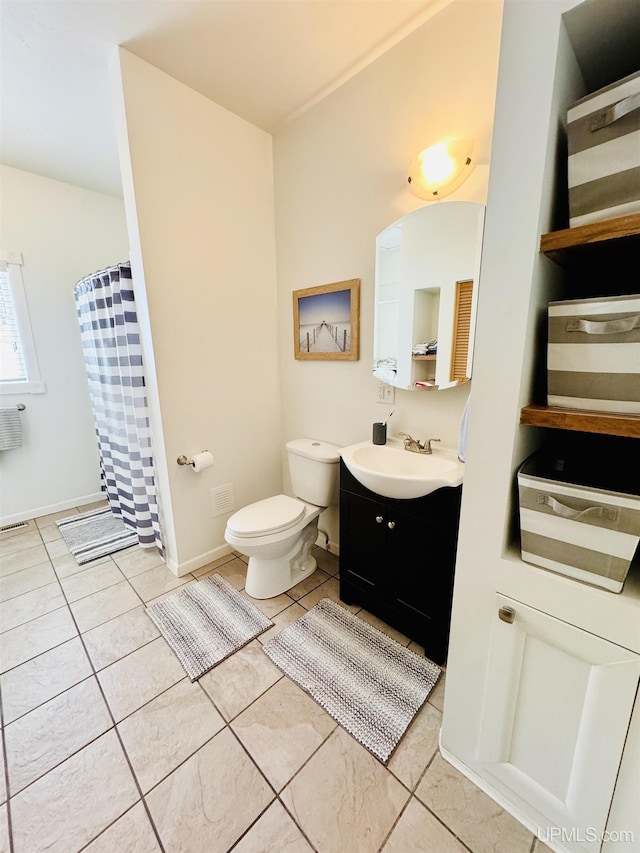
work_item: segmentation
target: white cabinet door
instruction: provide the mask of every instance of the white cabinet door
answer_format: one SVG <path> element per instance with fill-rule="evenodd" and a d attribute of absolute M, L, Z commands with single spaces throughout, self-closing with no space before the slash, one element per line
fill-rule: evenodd
<path fill-rule="evenodd" d="M 550 827 L 562 827 L 567 848 L 599 851 L 633 707 L 640 671 L 640 657 L 636 654 L 518 602 L 498 594 L 494 629 L 488 668 L 478 758 L 481 765 L 502 784 L 527 801 L 547 819 Z M 513 621 L 503 621 L 499 615 L 502 607 L 513 612 Z M 542 838 L 548 827 L 541 827 Z"/>

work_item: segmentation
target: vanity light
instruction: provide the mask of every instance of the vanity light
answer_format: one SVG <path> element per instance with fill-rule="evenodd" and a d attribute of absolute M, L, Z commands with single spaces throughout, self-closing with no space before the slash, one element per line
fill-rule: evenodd
<path fill-rule="evenodd" d="M 437 200 L 449 194 L 459 187 L 469 174 L 472 167 L 472 163 L 470 155 L 473 147 L 473 140 L 466 139 L 462 140 L 457 139 L 442 142 L 425 149 L 418 154 L 410 164 L 408 180 L 412 192 L 424 199 Z"/>

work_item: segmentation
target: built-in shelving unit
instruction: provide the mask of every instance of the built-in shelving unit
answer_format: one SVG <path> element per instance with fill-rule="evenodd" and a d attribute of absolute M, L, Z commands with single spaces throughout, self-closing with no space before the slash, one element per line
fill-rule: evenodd
<path fill-rule="evenodd" d="M 518 151 L 518 159 L 492 156 L 488 214 L 478 332 L 492 343 L 481 348 L 472 397 L 488 400 L 498 391 L 506 411 L 514 407 L 520 418 L 495 418 L 490 406 L 473 410 L 474 460 L 468 469 L 457 556 L 451 639 L 447 670 L 447 699 L 440 742 L 442 754 L 533 832 L 553 826 L 553 850 L 564 853 L 635 853 L 640 832 L 640 767 L 637 760 L 640 737 L 640 704 L 637 693 L 640 670 L 640 549 L 631 563 L 622 591 L 616 594 L 578 579 L 562 567 L 577 563 L 587 579 L 590 566 L 603 567 L 608 557 L 602 544 L 609 531 L 567 517 L 592 505 L 589 490 L 610 490 L 631 500 L 637 491 L 636 459 L 640 436 L 640 416 L 545 406 L 548 365 L 547 304 L 639 294 L 637 259 L 640 253 L 640 214 L 568 229 L 571 214 L 568 173 L 567 111 L 570 104 L 638 70 L 639 0 L 569 0 L 565 3 L 527 3 L 505 0 L 493 152 Z M 571 496 L 568 515 L 546 504 L 544 520 L 532 492 L 518 489 L 518 464 L 537 452 L 548 461 L 549 489 L 583 489 L 584 500 Z M 620 844 L 621 832 L 632 828 L 634 842 Z M 478 548 L 478 519 L 483 519 L 483 548 Z M 580 827 L 598 827 L 593 842 Z M 496 475 L 495 459 L 502 460 L 504 476 Z M 514 216 L 514 186 L 518 187 L 518 216 Z M 624 689 L 618 690 L 623 672 L 630 675 Z M 532 222 L 542 223 L 537 235 L 530 230 Z M 531 543 L 545 555 L 531 554 Z M 536 62 L 522 63 L 524 53 Z"/>
<path fill-rule="evenodd" d="M 438 355 L 412 355 L 412 361 L 436 361 Z"/>
<path fill-rule="evenodd" d="M 540 240 L 540 252 L 559 263 L 568 263 L 578 254 L 582 256 L 593 249 L 612 251 L 617 251 L 620 246 L 631 247 L 636 251 L 640 248 L 640 213 L 543 234 Z M 520 423 L 524 425 L 627 437 L 640 438 L 640 415 L 631 415 L 566 409 L 536 405 L 528 405 L 521 410 Z"/>

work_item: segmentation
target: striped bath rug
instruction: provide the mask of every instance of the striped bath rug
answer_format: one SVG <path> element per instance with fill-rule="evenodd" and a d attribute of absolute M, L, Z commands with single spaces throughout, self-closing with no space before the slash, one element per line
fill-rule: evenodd
<path fill-rule="evenodd" d="M 306 614 L 264 645 L 263 650 L 276 666 L 304 690 L 348 732 L 382 762 L 386 763 L 416 714 L 425 702 L 441 675 L 441 668 L 412 652 L 331 600 L 324 598 Z"/>
<path fill-rule="evenodd" d="M 146 612 L 158 628 L 180 662 L 192 682 L 273 625 L 269 619 L 219 575 L 212 575 L 203 580 L 191 583 L 147 608 Z"/>
<path fill-rule="evenodd" d="M 67 546 L 79 565 L 83 564 L 139 543 L 136 531 L 125 525 L 120 516 L 114 515 L 109 507 L 104 507 L 84 513 L 75 515 L 58 521 L 57 525 Z"/>

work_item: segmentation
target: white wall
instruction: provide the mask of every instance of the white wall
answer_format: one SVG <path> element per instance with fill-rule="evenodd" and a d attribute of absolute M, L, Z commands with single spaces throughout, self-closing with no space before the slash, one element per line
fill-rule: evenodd
<path fill-rule="evenodd" d="M 370 438 L 372 422 L 382 419 L 394 408 L 390 431 L 404 430 L 420 438 L 439 437 L 447 444 L 456 445 L 461 413 L 468 394 L 468 386 L 442 391 L 396 391 L 394 407 L 383 406 L 375 400 L 376 383 L 372 374 L 374 262 L 376 235 L 399 217 L 425 203 L 409 192 L 406 179 L 408 164 L 418 151 L 449 136 L 476 139 L 473 156 L 478 165 L 465 184 L 448 198 L 485 202 L 496 84 L 502 3 L 494 0 L 479 2 L 460 0 L 445 9 L 279 133 L 274 142 L 279 313 L 280 368 L 282 384 L 285 440 L 306 435 L 343 445 Z M 296 361 L 293 356 L 292 290 L 354 278 L 361 278 L 361 357 L 358 362 Z M 335 508 L 323 519 L 334 542 L 338 537 Z"/>
<path fill-rule="evenodd" d="M 210 491 L 217 486 L 232 483 L 236 508 L 278 492 L 281 486 L 279 385 L 277 374 L 276 296 L 271 137 L 123 49 L 114 59 L 113 75 L 122 173 L 138 306 L 141 311 L 152 409 L 156 457 L 169 566 L 181 575 L 228 551 L 223 535 L 227 516 L 212 518 Z M 190 455 L 206 448 L 214 454 L 215 466 L 198 474 L 175 463 L 180 454 Z"/>
<path fill-rule="evenodd" d="M 23 401 L 23 447 L 0 453 L 0 523 L 5 524 L 88 503 L 101 497 L 98 454 L 73 293 L 76 282 L 90 273 L 128 259 L 128 241 L 122 200 L 0 165 L 2 200 L 0 229 L 3 250 L 23 253 L 22 273 L 38 359 L 46 394 L 1 395 L 0 406 L 11 406 Z"/>
<path fill-rule="evenodd" d="M 449 715 L 444 718 L 444 746 L 465 761 L 474 756 L 480 712 L 469 713 L 474 694 L 476 707 L 481 705 L 489 637 L 493 621 L 488 615 L 494 607 L 496 586 L 491 581 L 502 558 L 512 502 L 514 470 L 513 449 L 521 402 L 521 384 L 531 290 L 532 270 L 538 252 L 540 203 L 549 130 L 550 98 L 557 47 L 558 13 L 553 3 L 511 3 L 506 1 L 491 177 L 478 314 L 474 380 L 478 397 L 492 404 L 476 406 L 470 415 L 469 450 L 459 539 L 447 685 Z M 509 155 L 513 150 L 521 152 L 517 159 Z M 509 253 L 503 250 L 508 233 Z M 498 376 L 500 393 L 494 393 Z M 536 49 L 529 49 L 530 39 Z M 524 113 L 531 119 L 523 122 Z"/>

